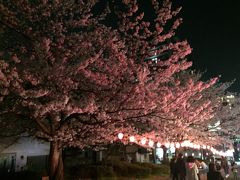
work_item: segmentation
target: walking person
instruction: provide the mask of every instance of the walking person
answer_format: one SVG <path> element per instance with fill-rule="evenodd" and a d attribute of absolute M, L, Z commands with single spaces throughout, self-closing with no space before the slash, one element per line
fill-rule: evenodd
<path fill-rule="evenodd" d="M 231 169 L 233 174 L 233 179 L 236 180 L 238 179 L 238 168 L 236 163 L 234 162 L 232 162 L 231 167 L 232 165 Z"/>
<path fill-rule="evenodd" d="M 207 179 L 208 166 L 207 165 L 202 159 L 197 160 L 199 161 L 199 179 L 203 178 L 201 179 Z"/>
<path fill-rule="evenodd" d="M 178 180 L 186 180 L 186 170 L 185 163 L 183 157 L 183 155 L 184 154 L 180 153 L 179 152 L 178 157 L 176 161 L 176 171 L 178 178 Z"/>
<path fill-rule="evenodd" d="M 173 180 L 178 180 L 178 178 L 176 168 L 176 157 L 173 157 L 170 162 L 170 175 L 172 179 Z"/>
<path fill-rule="evenodd" d="M 222 155 L 221 160 L 221 168 L 223 168 L 224 172 L 226 177 L 228 177 L 229 173 L 229 169 L 228 162 L 226 158 L 227 157 L 223 157 Z"/>
<path fill-rule="evenodd" d="M 199 172 L 198 168 L 195 162 L 195 160 L 193 156 L 188 156 L 186 164 L 186 180 L 199 180 L 199 175 L 198 177 Z"/>
<path fill-rule="evenodd" d="M 219 171 L 216 170 L 216 165 L 214 163 L 210 163 L 209 166 L 209 170 L 207 174 L 207 180 L 224 180 L 224 178 Z"/>

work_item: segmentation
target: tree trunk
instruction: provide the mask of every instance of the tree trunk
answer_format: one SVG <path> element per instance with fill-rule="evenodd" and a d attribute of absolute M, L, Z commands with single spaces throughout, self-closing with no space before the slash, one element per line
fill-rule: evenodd
<path fill-rule="evenodd" d="M 50 163 L 49 172 L 49 176 L 50 180 L 64 180 L 63 164 L 62 157 L 62 150 L 59 146 L 57 142 L 51 142 L 50 145 L 50 152 L 49 159 Z"/>
<path fill-rule="evenodd" d="M 152 153 L 153 159 L 153 163 L 156 164 L 156 148 L 152 148 Z"/>
<path fill-rule="evenodd" d="M 167 149 L 166 147 L 163 147 L 163 164 L 167 164 L 168 162 Z"/>

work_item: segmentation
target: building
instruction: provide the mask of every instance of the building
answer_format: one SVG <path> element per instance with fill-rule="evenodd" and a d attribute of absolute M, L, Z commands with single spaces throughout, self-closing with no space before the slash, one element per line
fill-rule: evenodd
<path fill-rule="evenodd" d="M 11 172 L 26 170 L 41 171 L 45 171 L 47 170 L 48 158 L 50 148 L 50 144 L 46 142 L 38 140 L 33 138 L 27 137 L 22 137 L 18 138 L 5 138 L 0 140 L 0 171 Z"/>

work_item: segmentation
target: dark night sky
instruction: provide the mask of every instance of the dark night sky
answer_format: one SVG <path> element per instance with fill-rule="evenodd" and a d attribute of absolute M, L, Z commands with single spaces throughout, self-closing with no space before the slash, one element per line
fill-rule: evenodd
<path fill-rule="evenodd" d="M 193 49 L 193 51 L 189 58 L 194 64 L 194 68 L 203 71 L 207 71 L 205 76 L 210 77 L 222 75 L 221 79 L 223 82 L 235 79 L 237 80 L 230 89 L 232 91 L 236 91 L 240 92 L 240 0 L 198 0 L 200 1 L 192 0 L 175 0 L 173 4 L 182 6 L 182 11 L 180 15 L 183 19 L 183 23 L 180 27 L 180 34 L 177 35 L 182 39 L 187 39 Z"/>

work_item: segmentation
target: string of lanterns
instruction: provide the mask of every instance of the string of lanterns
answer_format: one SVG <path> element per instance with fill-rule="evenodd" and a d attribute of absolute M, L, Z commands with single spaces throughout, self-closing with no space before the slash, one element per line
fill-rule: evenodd
<path fill-rule="evenodd" d="M 129 140 L 131 143 L 135 143 L 140 145 L 143 146 L 147 146 L 147 145 L 151 148 L 153 148 L 155 144 L 158 148 L 162 147 L 162 145 L 166 147 L 167 148 L 177 148 L 183 147 L 195 149 L 201 149 L 208 150 L 212 152 L 212 154 L 222 156 L 233 156 L 234 149 L 228 149 L 228 150 L 224 152 L 225 151 L 219 151 L 216 149 L 208 145 L 202 144 L 197 144 L 193 143 L 188 140 L 186 140 L 180 143 L 178 142 L 173 143 L 167 142 L 162 143 L 162 144 L 159 142 L 155 143 L 153 140 L 142 137 L 140 141 L 137 141 L 135 137 L 136 136 L 129 136 Z M 121 140 L 125 137 L 124 136 L 123 133 L 118 133 L 118 139 Z"/>

